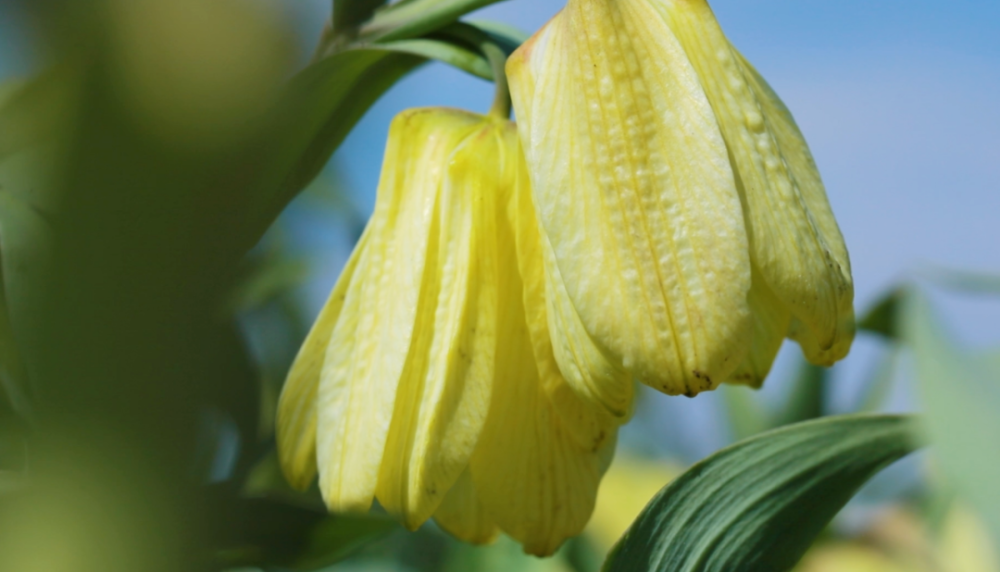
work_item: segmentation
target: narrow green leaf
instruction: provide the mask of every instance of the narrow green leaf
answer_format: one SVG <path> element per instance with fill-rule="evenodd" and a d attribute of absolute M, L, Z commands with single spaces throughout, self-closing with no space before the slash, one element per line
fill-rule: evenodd
<path fill-rule="evenodd" d="M 448 42 L 433 39 L 419 38 L 410 40 L 401 40 L 371 45 L 367 49 L 375 50 L 379 49 L 413 55 L 446 63 L 473 75 L 489 81 L 493 81 L 493 73 L 489 63 L 485 57 L 478 53 Z"/>
<path fill-rule="evenodd" d="M 16 194 L 0 184 L 0 273 L 3 308 L 3 348 L 0 354 L 3 389 L 13 410 L 24 419 L 31 419 L 31 388 L 23 362 L 22 352 L 36 343 L 35 323 L 27 318 L 44 304 L 36 285 L 45 282 L 50 270 L 45 265 L 51 245 L 51 227 L 38 211 L 22 199 L 22 194 Z M 0 182 L 4 179 L 0 170 Z"/>
<path fill-rule="evenodd" d="M 466 23 L 477 28 L 486 33 L 491 37 L 509 53 L 513 51 L 530 38 L 530 34 L 518 28 L 503 22 L 488 20 L 473 20 Z"/>
<path fill-rule="evenodd" d="M 366 515 L 333 515 L 324 520 L 310 532 L 305 549 L 295 561 L 296 569 L 314 570 L 331 565 L 347 557 L 372 542 L 400 528 L 393 519 L 386 516 L 370 514 Z"/>
<path fill-rule="evenodd" d="M 889 342 L 887 347 L 883 351 L 872 372 L 865 381 L 857 406 L 853 410 L 857 412 L 870 413 L 879 411 L 884 405 L 892 389 L 900 354 L 900 345 L 894 342 Z"/>
<path fill-rule="evenodd" d="M 902 332 L 913 351 L 919 388 L 926 415 L 926 426 L 946 474 L 964 496 L 970 499 L 988 521 L 996 538 L 1000 541 L 1000 498 L 997 494 L 997 484 L 1000 480 L 1000 428 L 1000 364 L 994 354 L 979 354 L 958 349 L 947 335 L 947 328 L 937 319 L 924 295 L 914 290 L 907 295 L 903 307 Z"/>
<path fill-rule="evenodd" d="M 886 295 L 869 310 L 858 322 L 859 329 L 878 334 L 890 339 L 895 339 L 898 335 L 898 313 L 899 304 L 903 296 L 904 290 L 896 289 Z"/>
<path fill-rule="evenodd" d="M 386 4 L 388 0 L 334 0 L 333 5 L 333 14 L 332 27 L 334 34 L 341 34 L 352 35 L 352 31 L 371 18 L 375 11 Z"/>
<path fill-rule="evenodd" d="M 972 294 L 995 295 L 1000 294 L 1000 275 L 988 273 L 971 271 L 948 269 L 933 269 L 922 272 L 921 275 L 946 288 Z"/>
<path fill-rule="evenodd" d="M 456 21 L 463 15 L 502 0 L 408 0 L 390 5 L 379 11 L 375 15 L 361 30 L 361 36 L 366 39 L 376 41 L 384 41 L 411 38 L 432 32 L 448 24 Z"/>
<path fill-rule="evenodd" d="M 642 571 L 687 572 L 702 571 L 779 572 L 791 569 L 824 527 L 868 479 L 884 467 L 915 450 L 913 419 L 901 416 L 849 415 L 825 418 L 780 428 L 735 444 L 698 463 L 656 495 L 620 541 L 604 566 L 607 571 Z"/>

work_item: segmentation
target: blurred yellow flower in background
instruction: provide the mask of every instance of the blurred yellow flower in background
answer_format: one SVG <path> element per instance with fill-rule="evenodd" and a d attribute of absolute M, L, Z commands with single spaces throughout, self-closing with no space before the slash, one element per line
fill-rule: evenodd
<path fill-rule="evenodd" d="M 632 524 L 646 506 L 658 492 L 684 471 L 683 467 L 662 459 L 652 459 L 626 455 L 617 455 L 602 482 L 593 516 L 586 530 L 587 535 L 594 540 L 603 552 L 610 550 Z"/>
<path fill-rule="evenodd" d="M 534 554 L 551 554 L 565 539 L 580 532 L 590 517 L 600 478 L 612 456 L 618 420 L 577 398 L 558 372 L 548 335 L 539 234 L 516 128 L 505 119 L 441 108 L 405 111 L 392 123 L 375 210 L 364 234 L 292 368 L 280 400 L 277 437 L 282 465 L 291 483 L 304 489 L 319 472 L 319 486 L 331 511 L 367 511 L 374 498 L 412 530 L 433 516 L 441 526 L 463 540 L 486 543 L 501 529 Z"/>
<path fill-rule="evenodd" d="M 966 506 L 956 501 L 942 518 L 939 527 L 933 528 L 914 511 L 899 506 L 889 507 L 876 517 L 866 531 L 854 541 L 843 540 L 819 545 L 811 549 L 796 568 L 796 572 L 837 572 L 841 571 L 878 572 L 1000 572 L 1000 562 L 989 531 L 979 517 Z"/>
<path fill-rule="evenodd" d="M 854 334 L 853 287 L 847 252 L 811 154 L 791 115 L 767 84 L 725 38 L 705 0 L 569 0 L 566 8 L 511 56 L 507 69 L 544 240 L 549 317 L 558 364 L 574 390 L 615 415 L 626 415 L 632 396 L 632 377 L 669 394 L 694 395 L 727 382 L 760 386 L 785 336 L 797 339 L 809 361 L 827 366 L 846 355 Z"/>

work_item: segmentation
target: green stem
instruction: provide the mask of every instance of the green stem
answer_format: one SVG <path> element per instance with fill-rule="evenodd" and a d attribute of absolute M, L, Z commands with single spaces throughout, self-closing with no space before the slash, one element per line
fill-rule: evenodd
<path fill-rule="evenodd" d="M 505 119 L 509 118 L 511 110 L 511 101 L 506 73 L 505 69 L 507 57 L 503 50 L 494 43 L 490 41 L 485 41 L 480 44 L 480 48 L 487 57 L 493 70 L 495 89 L 495 95 L 493 103 L 489 113 Z"/>

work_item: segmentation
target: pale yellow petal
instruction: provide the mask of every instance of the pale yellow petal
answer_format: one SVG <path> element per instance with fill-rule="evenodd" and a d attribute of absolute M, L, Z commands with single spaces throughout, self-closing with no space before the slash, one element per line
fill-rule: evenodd
<path fill-rule="evenodd" d="M 750 288 L 749 254 L 741 207 L 724 142 L 697 76 L 666 23 L 646 0 L 571 0 L 566 9 L 511 58 L 508 69 L 541 225 L 550 246 L 555 267 L 550 272 L 550 319 L 556 357 L 569 383 L 580 394 L 621 416 L 628 378 L 613 373 L 622 368 L 641 381 L 670 394 L 694 394 L 714 387 L 733 372 L 748 350 L 752 326 L 746 297 Z M 607 364 L 588 377 L 594 356 L 603 356 Z"/>
<path fill-rule="evenodd" d="M 359 261 L 363 256 L 367 234 L 367 229 L 360 239 L 342 272 L 329 298 L 299 351 L 290 371 L 279 400 L 276 424 L 277 449 L 282 469 L 289 483 L 296 489 L 304 490 L 316 476 L 316 462 L 317 392 L 325 356 L 334 327 L 340 318 L 347 292 Z"/>
<path fill-rule="evenodd" d="M 466 469 L 445 496 L 443 501 L 434 513 L 434 519 L 440 527 L 460 540 L 476 544 L 490 543 L 496 539 L 499 530 L 489 517 L 476 489 L 470 472 Z"/>
<path fill-rule="evenodd" d="M 752 286 L 748 298 L 754 322 L 754 332 L 750 351 L 742 363 L 726 382 L 747 385 L 756 388 L 760 387 L 768 374 L 788 332 L 791 321 L 791 315 L 787 306 L 780 301 L 764 280 L 756 266 L 752 264 Z"/>
<path fill-rule="evenodd" d="M 515 262 L 511 259 L 500 267 L 509 269 L 501 293 L 501 309 L 498 336 L 496 382 L 488 418 L 470 466 L 474 482 L 490 518 L 506 533 L 521 543 L 526 552 L 537 555 L 550 555 L 568 538 L 579 533 L 585 525 L 593 509 L 597 488 L 615 441 L 613 432 L 602 440 L 596 451 L 593 446 L 581 444 L 560 418 L 542 384 L 535 362 L 522 302 L 522 290 Z"/>
<path fill-rule="evenodd" d="M 547 306 L 546 285 L 545 260 L 543 250 L 543 237 L 540 232 L 525 165 L 516 133 L 512 133 L 511 147 L 518 166 L 517 186 L 508 204 L 509 225 L 501 226 L 500 242 L 516 243 L 517 249 L 516 271 L 513 267 L 503 273 L 504 278 L 520 277 L 521 283 L 503 283 L 502 287 L 522 290 L 526 319 L 534 356 L 542 387 L 564 425 L 584 447 L 598 448 L 613 434 L 616 427 L 628 419 L 632 401 L 632 384 L 627 376 L 614 385 L 622 390 L 617 409 L 622 413 L 618 416 L 610 414 L 611 407 L 594 406 L 593 400 L 583 400 L 566 381 L 558 366 L 549 327 L 549 310 Z M 580 369 L 579 376 L 589 375 L 608 361 L 601 356 Z M 564 351 L 573 342 L 562 337 L 559 341 Z M 581 351 L 591 350 L 595 346 L 587 339 Z M 512 229 L 514 236 L 507 236 L 507 228 Z M 628 376 L 625 372 L 618 370 L 614 374 Z M 577 360 L 567 361 L 578 366 Z M 604 378 L 612 378 L 610 373 Z"/>
<path fill-rule="evenodd" d="M 397 389 L 415 338 L 421 292 L 430 273 L 427 269 L 440 226 L 437 204 L 438 192 L 445 176 L 448 157 L 478 121 L 465 113 L 444 114 L 436 110 L 410 110 L 395 119 L 390 130 L 383 171 L 363 262 L 366 271 L 360 272 L 348 290 L 342 317 L 331 338 L 319 385 L 317 445 L 321 490 L 331 510 L 366 510 L 372 502 L 395 405 Z"/>
<path fill-rule="evenodd" d="M 447 166 L 436 207 L 438 219 L 431 242 L 418 304 L 415 337 L 398 387 L 394 413 L 375 494 L 382 505 L 413 530 L 431 516 L 469 462 L 487 414 L 494 379 L 498 298 L 496 214 L 501 204 L 499 198 L 511 184 L 510 173 L 502 170 L 501 142 L 504 124 L 472 114 L 481 122 L 443 163 Z"/>
<path fill-rule="evenodd" d="M 843 277 L 840 287 L 844 288 L 838 308 L 837 328 L 833 343 L 828 348 L 818 337 L 821 332 L 813 327 L 808 335 L 796 335 L 794 330 L 790 336 L 800 344 L 808 360 L 818 365 L 830 365 L 846 356 L 852 344 L 856 328 L 853 304 L 853 282 L 847 248 L 832 211 L 812 155 L 797 125 L 788 110 L 763 78 L 741 55 L 736 53 L 748 74 L 748 80 L 760 98 L 762 107 L 771 119 L 771 127 L 793 172 L 797 173 L 801 193 L 810 213 Z"/>
<path fill-rule="evenodd" d="M 718 120 L 736 169 L 753 259 L 778 298 L 790 307 L 793 314 L 809 331 L 804 339 L 814 341 L 816 347 L 803 346 L 809 359 L 826 365 L 845 356 L 853 333 L 853 287 L 846 248 L 831 211 L 820 176 L 805 141 L 790 114 L 771 89 L 728 42 L 705 0 L 651 0 L 676 34 L 699 77 Z"/>

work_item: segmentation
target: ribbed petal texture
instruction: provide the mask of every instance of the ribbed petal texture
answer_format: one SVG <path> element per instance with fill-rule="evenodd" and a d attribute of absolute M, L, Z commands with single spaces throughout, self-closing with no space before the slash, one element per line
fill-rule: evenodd
<path fill-rule="evenodd" d="M 452 110 L 432 109 L 403 112 L 392 124 L 375 211 L 363 237 L 292 368 L 279 406 L 278 439 L 283 468 L 292 484 L 304 489 L 319 472 L 320 488 L 331 511 L 367 510 L 374 499 L 412 530 L 433 516 L 444 529 L 468 542 L 488 542 L 502 529 L 535 555 L 551 554 L 565 539 L 582 531 L 591 513 L 600 479 L 608 464 L 621 419 L 579 397 L 558 370 L 549 331 L 544 252 L 517 130 L 510 122 Z"/>

